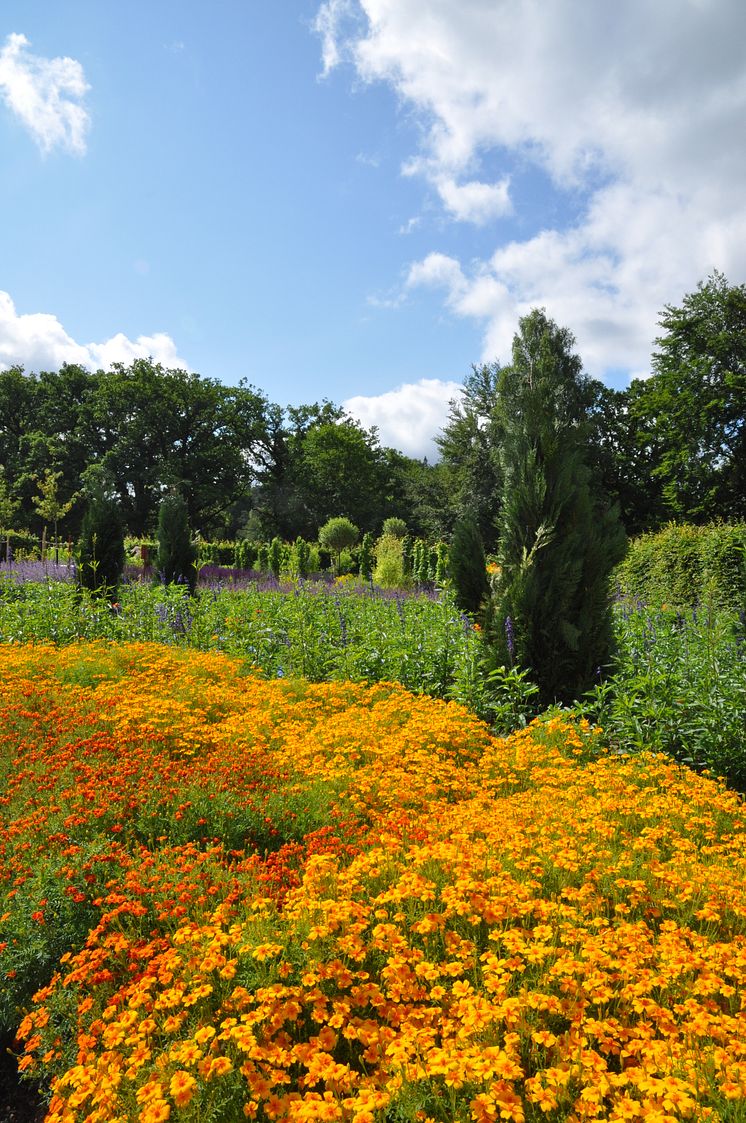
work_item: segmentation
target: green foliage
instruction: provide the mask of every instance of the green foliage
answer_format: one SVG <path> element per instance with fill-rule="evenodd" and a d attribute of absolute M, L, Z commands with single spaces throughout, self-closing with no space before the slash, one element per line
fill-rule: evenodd
<path fill-rule="evenodd" d="M 197 569 L 197 550 L 190 531 L 186 502 L 179 496 L 175 495 L 163 498 L 159 509 L 158 532 L 158 549 L 156 565 L 160 578 L 164 584 L 178 583 L 184 585 L 193 593 L 196 585 Z"/>
<path fill-rule="evenodd" d="M 375 560 L 374 553 L 374 541 L 371 532 L 366 532 L 363 536 L 360 548 L 358 561 L 359 573 L 362 578 L 366 581 L 372 581 L 373 569 Z"/>
<path fill-rule="evenodd" d="M 667 305 L 659 321 L 664 333 L 656 342 L 657 349 L 653 356 L 653 376 L 640 388 L 635 408 L 646 427 L 648 440 L 656 450 L 658 461 L 652 472 L 662 485 L 664 504 L 671 517 L 699 522 L 720 518 L 739 519 L 746 517 L 746 285 L 730 286 L 723 275 L 715 271 L 696 291 L 685 296 L 680 307 Z"/>
<path fill-rule="evenodd" d="M 269 569 L 270 573 L 278 580 L 283 567 L 284 555 L 284 550 L 282 541 L 276 535 L 271 541 L 269 545 L 267 557 Z"/>
<path fill-rule="evenodd" d="M 243 569 L 251 569 L 256 561 L 257 553 L 257 548 L 256 544 L 248 539 L 244 538 L 237 540 L 235 545 L 234 562 L 236 568 Z"/>
<path fill-rule="evenodd" d="M 458 667 L 479 644 L 477 633 L 465 626 L 450 597 L 391 596 L 369 586 L 333 587 L 308 585 L 287 593 L 250 586 L 246 589 L 199 590 L 192 597 L 185 586 L 142 583 L 126 584 L 119 591 L 119 611 L 112 613 L 107 602 L 64 582 L 28 582 L 22 585 L 0 577 L 0 642 L 28 643 L 47 639 L 64 645 L 82 638 L 121 642 L 150 642 L 209 651 L 218 650 L 241 658 L 268 678 L 301 676 L 313 681 L 400 681 L 410 690 L 446 697 L 455 679 Z"/>
<path fill-rule="evenodd" d="M 442 470 L 445 474 L 444 499 L 450 510 L 451 526 L 468 514 L 475 520 L 483 541 L 490 550 L 495 546 L 495 520 L 499 510 L 502 492 L 502 468 L 500 458 L 501 438 L 501 424 L 497 406 L 500 366 L 494 363 L 473 367 L 470 375 L 465 379 L 462 394 L 451 402 L 448 420 L 436 442 L 440 450 Z"/>
<path fill-rule="evenodd" d="M 467 706 L 479 717 L 492 725 L 496 733 L 506 735 L 525 726 L 538 712 L 538 687 L 530 681 L 528 673 L 515 667 L 508 668 L 501 666 L 490 669 L 485 659 L 483 645 L 466 649 L 463 659 L 457 665 L 455 679 L 449 696 Z"/>
<path fill-rule="evenodd" d="M 89 498 L 77 546 L 78 576 L 81 587 L 105 596 L 114 594 L 120 583 L 125 563 L 124 538 L 124 527 L 121 510 L 115 500 L 100 494 Z"/>
<path fill-rule="evenodd" d="M 347 517 L 332 517 L 321 528 L 319 532 L 319 542 L 322 547 L 331 551 L 336 555 L 337 562 L 336 566 L 337 572 L 341 572 L 340 567 L 341 554 L 343 550 L 349 550 L 359 539 L 359 528 Z"/>
<path fill-rule="evenodd" d="M 502 371 L 500 390 L 504 487 L 500 526 L 501 579 L 491 608 L 487 638 L 492 647 L 494 666 L 518 664 L 539 685 L 541 703 L 570 700 L 589 687 L 609 661 L 611 647 L 610 574 L 625 552 L 625 537 L 615 510 L 605 508 L 594 493 L 587 463 L 587 405 L 590 397 L 571 334 L 548 319 L 543 310 L 535 310 L 521 320 L 513 346 L 513 363 Z"/>
<path fill-rule="evenodd" d="M 402 588 L 405 581 L 403 567 L 403 556 L 402 539 L 396 536 L 388 535 L 381 535 L 375 545 L 375 565 L 373 576 L 374 583 L 383 588 Z"/>
<path fill-rule="evenodd" d="M 258 548 L 257 553 L 257 569 L 261 572 L 266 573 L 270 573 L 269 550 L 269 543 L 261 543 Z"/>
<path fill-rule="evenodd" d="M 717 523 L 703 526 L 669 524 L 663 531 L 642 535 L 633 541 L 625 558 L 614 573 L 623 595 L 653 605 L 693 606 L 711 597 L 722 607 L 746 606 L 746 523 L 728 524 Z"/>
<path fill-rule="evenodd" d="M 478 613 L 489 593 L 486 569 L 486 558 L 481 535 L 475 519 L 468 516 L 458 521 L 455 527 L 449 553 L 449 573 L 457 605 L 463 611 L 473 615 Z"/>
<path fill-rule="evenodd" d="M 395 517 L 390 517 L 384 520 L 382 531 L 382 536 L 390 536 L 400 538 L 404 538 L 407 533 L 407 524 L 403 519 Z"/>
<path fill-rule="evenodd" d="M 623 601 L 616 608 L 617 649 L 613 665 L 613 677 L 587 694 L 582 712 L 601 726 L 606 743 L 616 752 L 625 754 L 650 749 L 671 755 L 684 764 L 726 776 L 739 790 L 746 790 L 746 746 L 743 739 L 746 722 L 746 633 L 744 615 L 721 607 L 711 599 L 695 608 L 650 608 Z"/>
<path fill-rule="evenodd" d="M 408 579 L 412 577 L 413 565 L 413 554 L 415 543 L 409 534 L 402 539 L 402 559 L 404 578 Z"/>
<path fill-rule="evenodd" d="M 311 549 L 310 544 L 301 537 L 297 537 L 293 545 L 292 549 L 290 565 L 292 575 L 299 578 L 306 578 L 310 575 Z"/>
<path fill-rule="evenodd" d="M 445 542 L 438 542 L 436 546 L 436 561 L 434 579 L 435 583 L 438 588 L 443 588 L 447 583 L 449 579 L 449 553 L 448 548 Z"/>
<path fill-rule="evenodd" d="M 11 527 L 14 517 L 20 506 L 20 501 L 14 497 L 6 477 L 5 469 L 0 464 L 0 530 L 8 531 Z"/>

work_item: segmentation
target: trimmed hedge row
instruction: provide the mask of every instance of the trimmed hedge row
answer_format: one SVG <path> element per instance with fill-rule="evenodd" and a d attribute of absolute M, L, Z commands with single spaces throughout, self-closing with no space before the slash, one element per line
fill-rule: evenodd
<path fill-rule="evenodd" d="M 702 526 L 670 524 L 661 531 L 642 535 L 631 543 L 627 555 L 615 572 L 621 594 L 652 604 L 667 603 L 674 606 L 693 606 L 707 598 L 722 606 L 746 606 L 746 523 L 729 524 L 719 523 Z"/>

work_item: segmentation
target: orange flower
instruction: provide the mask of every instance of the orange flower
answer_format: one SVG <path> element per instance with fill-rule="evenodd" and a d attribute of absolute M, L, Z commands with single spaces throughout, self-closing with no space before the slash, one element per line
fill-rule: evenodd
<path fill-rule="evenodd" d="M 194 1077 L 189 1073 L 184 1070 L 179 1070 L 172 1076 L 169 1087 L 170 1093 L 173 1100 L 177 1107 L 183 1107 L 190 1103 L 194 1095 L 197 1083 Z"/>

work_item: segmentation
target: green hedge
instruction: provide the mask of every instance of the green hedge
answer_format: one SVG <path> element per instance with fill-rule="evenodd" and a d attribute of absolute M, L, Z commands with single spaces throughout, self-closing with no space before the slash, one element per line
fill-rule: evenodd
<path fill-rule="evenodd" d="M 709 597 L 722 606 L 746 605 L 746 523 L 729 524 L 719 523 L 702 526 L 670 524 L 660 532 L 644 534 L 631 543 L 627 555 L 615 573 L 622 595 L 653 604 L 666 603 L 673 606 L 692 606 Z"/>

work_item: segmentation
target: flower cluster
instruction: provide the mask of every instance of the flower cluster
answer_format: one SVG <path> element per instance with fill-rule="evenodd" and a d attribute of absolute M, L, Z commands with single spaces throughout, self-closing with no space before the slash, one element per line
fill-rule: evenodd
<path fill-rule="evenodd" d="M 31 936 L 60 925 L 68 936 L 19 1024 L 23 1069 L 51 1086 L 47 1123 L 157 1123 L 164 1120 L 378 1121 L 619 1120 L 741 1120 L 746 1099 L 746 815 L 739 799 L 715 782 L 654 756 L 630 758 L 598 754 L 594 730 L 556 718 L 499 740 L 458 706 L 411 695 L 393 684 L 315 686 L 242 677 L 228 658 L 141 647 L 8 651 L 2 704 L 3 758 L 7 760 L 1 844 L 7 880 L 0 971 L 19 970 L 21 921 Z M 47 863 L 47 883 L 38 884 L 41 859 Z"/>

